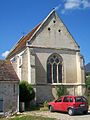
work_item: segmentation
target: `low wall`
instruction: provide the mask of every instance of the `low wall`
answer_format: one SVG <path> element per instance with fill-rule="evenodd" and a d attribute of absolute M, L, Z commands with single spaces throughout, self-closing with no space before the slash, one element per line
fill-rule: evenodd
<path fill-rule="evenodd" d="M 42 103 L 46 101 L 51 101 L 49 100 L 57 99 L 57 94 L 56 87 L 59 85 L 51 85 L 47 84 L 49 85 L 46 84 L 44 85 L 38 85 L 34 86 L 36 85 L 33 86 L 36 93 L 36 98 L 35 99 L 37 103 Z M 85 95 L 85 85 L 64 85 L 67 89 L 67 95 Z"/>

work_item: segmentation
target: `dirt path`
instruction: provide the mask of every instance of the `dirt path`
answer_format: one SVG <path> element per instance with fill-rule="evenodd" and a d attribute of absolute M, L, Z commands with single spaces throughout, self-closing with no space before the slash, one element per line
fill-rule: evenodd
<path fill-rule="evenodd" d="M 22 113 L 26 115 L 26 114 L 30 115 L 41 116 L 45 117 L 54 118 L 57 120 L 90 120 L 90 113 L 89 111 L 88 115 L 81 115 L 69 116 L 68 114 L 55 112 L 52 113 L 48 111 L 33 111 L 31 112 L 26 112 Z"/>

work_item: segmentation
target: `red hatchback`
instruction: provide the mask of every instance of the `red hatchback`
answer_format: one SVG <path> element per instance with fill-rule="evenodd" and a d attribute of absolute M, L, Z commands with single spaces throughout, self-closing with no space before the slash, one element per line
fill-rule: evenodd
<path fill-rule="evenodd" d="M 48 103 L 49 107 L 49 109 L 51 112 L 56 111 L 68 112 L 69 115 L 74 115 L 76 113 L 80 113 L 87 114 L 88 112 L 88 103 L 86 98 L 82 96 L 61 96 L 60 98 L 52 102 L 50 102 Z"/>

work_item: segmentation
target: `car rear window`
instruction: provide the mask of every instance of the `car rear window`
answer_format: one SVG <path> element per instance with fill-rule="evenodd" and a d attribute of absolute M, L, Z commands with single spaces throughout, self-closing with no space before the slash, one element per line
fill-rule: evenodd
<path fill-rule="evenodd" d="M 86 102 L 87 101 L 86 98 L 82 97 L 76 97 L 75 100 L 75 102 Z"/>

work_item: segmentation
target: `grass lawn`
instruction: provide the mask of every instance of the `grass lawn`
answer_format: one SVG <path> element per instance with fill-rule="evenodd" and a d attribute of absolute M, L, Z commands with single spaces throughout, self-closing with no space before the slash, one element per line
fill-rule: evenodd
<path fill-rule="evenodd" d="M 21 116 L 17 116 L 13 118 L 0 118 L 0 120 L 56 120 L 52 118 L 47 118 L 34 116 L 30 116 L 30 115 L 25 116 L 19 115 Z"/>

